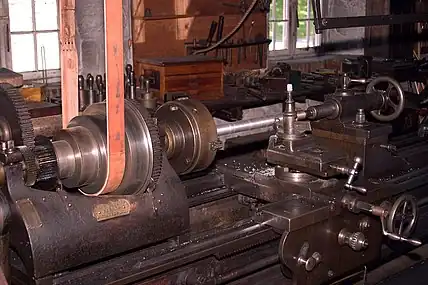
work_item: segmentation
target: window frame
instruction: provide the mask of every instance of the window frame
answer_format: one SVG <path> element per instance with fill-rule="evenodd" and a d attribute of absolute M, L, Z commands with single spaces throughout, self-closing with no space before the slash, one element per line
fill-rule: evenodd
<path fill-rule="evenodd" d="M 7 8 L 8 26 L 8 38 L 10 50 L 8 53 L 8 57 L 6 60 L 10 66 L 6 66 L 13 71 L 12 53 L 13 55 L 12 44 L 12 35 L 32 35 L 34 44 L 34 62 L 36 70 L 30 71 L 20 72 L 23 76 L 23 80 L 34 81 L 39 81 L 45 79 L 48 81 L 53 81 L 50 79 L 56 78 L 60 78 L 60 66 L 56 69 L 39 69 L 38 47 L 37 36 L 38 34 L 51 33 L 58 32 L 58 46 L 60 51 L 60 18 L 59 1 L 61 0 L 56 0 L 57 16 L 57 29 L 51 30 L 37 30 L 36 23 L 36 11 L 35 4 L 36 0 L 31 0 L 32 14 L 32 31 L 20 31 L 14 32 L 10 31 L 10 23 L 9 4 L 9 0 L 4 0 Z M 59 53 L 59 61 L 61 56 L 61 51 Z M 5 47 L 0 47 L 3 49 Z"/>
<path fill-rule="evenodd" d="M 288 30 L 287 35 L 283 35 L 287 42 L 287 49 L 277 50 L 269 50 L 268 57 L 269 59 L 284 58 L 297 58 L 302 56 L 315 55 L 316 53 L 316 48 L 312 47 L 302 48 L 297 48 L 296 45 L 298 39 L 297 34 L 298 29 L 297 22 L 298 4 L 298 0 L 283 0 L 288 2 L 288 7 L 283 9 L 288 11 L 288 18 L 277 20 L 275 16 L 276 10 L 277 9 L 273 9 L 274 11 L 273 19 L 267 18 L 267 26 L 269 27 L 271 22 L 282 22 L 282 20 L 287 21 L 284 30 Z M 320 38 L 320 44 L 322 44 L 326 39 L 325 33 L 321 33 Z M 299 22 L 307 22 L 313 25 L 313 19 L 306 19 L 300 20 L 299 18 Z M 311 11 L 312 7 L 311 0 L 307 0 L 308 2 L 308 10 Z M 306 33 L 310 32 L 310 26 L 306 24 Z M 273 26 L 273 35 L 275 38 L 276 28 L 275 30 L 275 23 Z M 322 5 L 321 9 L 323 9 L 327 1 L 322 1 Z M 272 0 L 274 6 L 277 0 Z M 272 40 L 275 42 L 275 39 Z"/>

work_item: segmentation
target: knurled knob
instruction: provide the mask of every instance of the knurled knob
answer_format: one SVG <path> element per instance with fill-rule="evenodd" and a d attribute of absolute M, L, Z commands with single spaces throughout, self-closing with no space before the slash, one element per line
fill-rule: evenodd
<path fill-rule="evenodd" d="M 368 244 L 367 240 L 365 236 L 362 232 L 354 232 L 352 233 L 346 230 L 347 229 L 342 229 L 339 234 L 338 237 L 338 241 L 340 245 L 348 245 L 352 250 L 356 251 L 360 251 L 366 248 L 367 248 Z"/>
<path fill-rule="evenodd" d="M 360 251 L 366 248 L 367 248 L 368 244 L 364 234 L 361 232 L 353 232 L 349 238 L 349 242 L 348 243 L 349 247 L 355 251 Z"/>

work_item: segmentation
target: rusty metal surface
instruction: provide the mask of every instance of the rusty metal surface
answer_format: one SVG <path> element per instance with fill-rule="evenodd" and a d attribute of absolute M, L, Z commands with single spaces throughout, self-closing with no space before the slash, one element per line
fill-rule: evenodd
<path fill-rule="evenodd" d="M 49 116 L 33 118 L 32 119 L 31 121 L 33 126 L 35 136 L 40 136 L 40 135 L 48 137 L 53 137 L 58 131 L 62 129 L 62 125 L 61 124 L 62 120 L 62 116 L 60 115 L 56 115 L 52 116 Z"/>

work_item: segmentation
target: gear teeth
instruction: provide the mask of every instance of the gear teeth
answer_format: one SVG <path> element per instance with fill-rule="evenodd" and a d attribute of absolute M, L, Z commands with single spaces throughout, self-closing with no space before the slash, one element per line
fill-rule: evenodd
<path fill-rule="evenodd" d="M 39 166 L 39 174 L 37 180 L 37 182 L 45 181 L 59 177 L 58 176 L 58 167 L 57 162 L 56 155 L 51 142 L 47 139 L 46 141 L 38 142 L 34 150 L 36 157 L 37 162 Z"/>
<path fill-rule="evenodd" d="M 23 156 L 23 160 L 25 164 L 25 185 L 28 186 L 32 186 L 36 183 L 38 175 L 38 166 L 36 160 L 36 158 L 32 150 L 25 146 L 20 146 L 22 147 L 18 147 L 18 148 L 22 155 Z"/>
<path fill-rule="evenodd" d="M 146 124 L 147 124 L 152 142 L 153 154 L 153 165 L 152 178 L 154 183 L 157 183 L 160 177 L 162 170 L 163 154 L 163 150 L 161 144 L 158 127 L 157 128 L 156 120 L 153 118 L 150 118 L 146 119 Z"/>
<path fill-rule="evenodd" d="M 31 149 L 35 147 L 34 138 L 35 140 L 34 133 L 31 117 L 28 111 L 27 105 L 18 88 L 14 88 L 9 85 L 4 85 L 4 84 L 0 86 L 7 95 L 7 97 L 12 104 L 14 109 L 17 122 L 16 122 L 20 127 L 20 138 L 13 138 L 16 144 L 21 145 L 25 145 Z M 0 106 L 4 107 L 8 108 L 8 106 Z M 11 119 L 10 117 L 6 119 Z"/>
<path fill-rule="evenodd" d="M 146 109 L 148 112 L 141 112 L 142 115 L 149 131 L 152 144 L 153 158 L 153 166 L 151 178 L 154 185 L 156 185 L 160 177 L 162 171 L 163 155 L 163 151 L 156 119 L 152 117 L 150 111 Z M 139 106 L 139 108 L 142 108 L 142 104 L 135 100 L 128 100 L 131 102 Z"/>

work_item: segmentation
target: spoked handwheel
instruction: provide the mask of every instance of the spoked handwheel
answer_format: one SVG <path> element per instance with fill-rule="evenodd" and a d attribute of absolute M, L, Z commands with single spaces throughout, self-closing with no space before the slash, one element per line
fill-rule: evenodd
<path fill-rule="evenodd" d="M 415 228 L 418 215 L 418 209 L 416 200 L 413 196 L 407 195 L 403 195 L 397 199 L 391 208 L 388 215 L 387 223 L 387 227 L 388 231 L 401 237 L 408 238 Z"/>
<path fill-rule="evenodd" d="M 375 110 L 371 111 L 371 115 L 376 119 L 383 122 L 390 121 L 395 119 L 399 117 L 404 108 L 404 92 L 399 83 L 395 80 L 391 78 L 386 76 L 377 77 L 368 84 L 366 89 L 366 93 L 379 93 L 384 97 L 384 102 L 382 106 L 379 110 Z M 393 92 L 395 88 L 396 92 Z"/>

